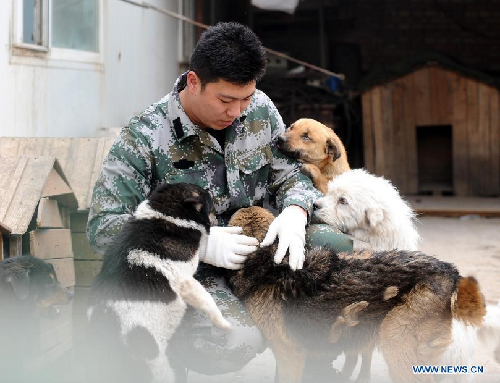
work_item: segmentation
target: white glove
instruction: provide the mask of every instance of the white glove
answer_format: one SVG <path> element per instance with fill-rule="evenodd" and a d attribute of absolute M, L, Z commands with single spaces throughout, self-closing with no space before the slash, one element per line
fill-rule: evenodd
<path fill-rule="evenodd" d="M 257 250 L 259 241 L 255 238 L 239 234 L 244 230 L 240 227 L 211 227 L 208 237 L 205 243 L 200 243 L 200 260 L 204 262 L 218 267 L 222 267 L 228 269 L 237 270 L 242 268 L 247 255 Z"/>
<path fill-rule="evenodd" d="M 295 205 L 291 205 L 284 209 L 271 224 L 265 237 L 260 246 L 268 246 L 273 243 L 277 236 L 279 236 L 279 243 L 274 258 L 274 263 L 281 263 L 286 254 L 287 249 L 289 249 L 289 265 L 292 270 L 302 269 L 305 257 L 304 251 L 305 239 L 305 227 L 307 223 L 307 215 L 301 207 Z"/>

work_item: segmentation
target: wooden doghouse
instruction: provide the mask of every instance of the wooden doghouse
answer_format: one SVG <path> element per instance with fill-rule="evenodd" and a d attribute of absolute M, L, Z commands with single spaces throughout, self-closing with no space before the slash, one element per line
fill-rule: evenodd
<path fill-rule="evenodd" d="M 407 73 L 401 72 L 396 76 L 365 88 L 362 96 L 365 166 L 370 172 L 387 177 L 405 194 L 435 194 L 465 196 L 498 196 L 500 192 L 500 104 L 498 87 L 485 76 L 446 64 L 425 62 L 412 67 Z"/>
<path fill-rule="evenodd" d="M 111 137 L 89 138 L 21 138 L 1 137 L 0 142 L 0 157 L 6 157 L 20 155 L 34 156 L 47 155 L 56 157 L 78 202 L 78 211 L 71 211 L 71 237 L 74 254 L 75 273 L 76 277 L 75 282 L 77 287 L 89 287 L 94 277 L 100 270 L 102 263 L 102 257 L 91 249 L 86 236 L 86 226 L 93 188 L 102 166 L 103 161 L 115 139 Z"/>
<path fill-rule="evenodd" d="M 2 224 L 2 255 L 6 258 L 18 255 L 29 254 L 42 259 L 53 265 L 60 283 L 64 287 L 74 289 L 75 277 L 70 228 L 70 212 L 77 209 L 77 201 L 55 157 L 46 156 L 30 157 L 21 155 L 16 157 L 0 158 L 0 191 L 0 220 Z M 61 307 L 61 315 L 56 319 L 39 318 L 38 328 L 33 331 L 40 336 L 29 353 L 28 368 L 34 372 L 40 371 L 65 355 L 73 347 L 72 322 L 72 303 Z"/>

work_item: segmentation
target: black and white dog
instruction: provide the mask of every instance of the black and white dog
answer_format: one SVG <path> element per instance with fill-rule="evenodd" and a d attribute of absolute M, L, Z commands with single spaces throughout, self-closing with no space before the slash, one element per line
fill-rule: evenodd
<path fill-rule="evenodd" d="M 176 184 L 162 184 L 144 201 L 139 205 L 132 218 L 127 222 L 105 255 L 101 272 L 94 280 L 89 297 L 88 319 L 91 344 L 90 380 L 106 382 L 174 382 L 176 367 L 169 363 L 168 342 L 180 324 L 188 304 L 206 313 L 216 326 L 223 329 L 230 329 L 230 324 L 223 318 L 212 297 L 193 276 L 198 267 L 200 246 L 207 238 L 210 228 L 209 214 L 212 207 L 212 201 L 208 193 L 196 185 L 180 183 Z"/>

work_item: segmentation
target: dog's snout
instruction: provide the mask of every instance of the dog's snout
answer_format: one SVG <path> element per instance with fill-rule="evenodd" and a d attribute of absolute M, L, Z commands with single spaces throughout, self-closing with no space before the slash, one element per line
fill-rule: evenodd
<path fill-rule="evenodd" d="M 285 139 L 281 134 L 279 137 L 278 135 L 277 142 L 276 140 L 278 146 L 283 145 L 285 143 Z"/>

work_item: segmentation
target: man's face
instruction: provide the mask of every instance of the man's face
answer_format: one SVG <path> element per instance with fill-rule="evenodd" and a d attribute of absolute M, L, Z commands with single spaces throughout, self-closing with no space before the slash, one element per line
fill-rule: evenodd
<path fill-rule="evenodd" d="M 188 86 L 192 101 L 190 104 L 193 122 L 202 127 L 209 127 L 215 130 L 221 130 L 231 125 L 234 120 L 239 117 L 249 104 L 256 89 L 256 80 L 246 85 L 236 85 L 220 79 L 217 82 L 209 83 L 202 89 L 200 81 L 194 72 L 188 73 Z M 197 77 L 190 79 L 190 75 Z"/>

